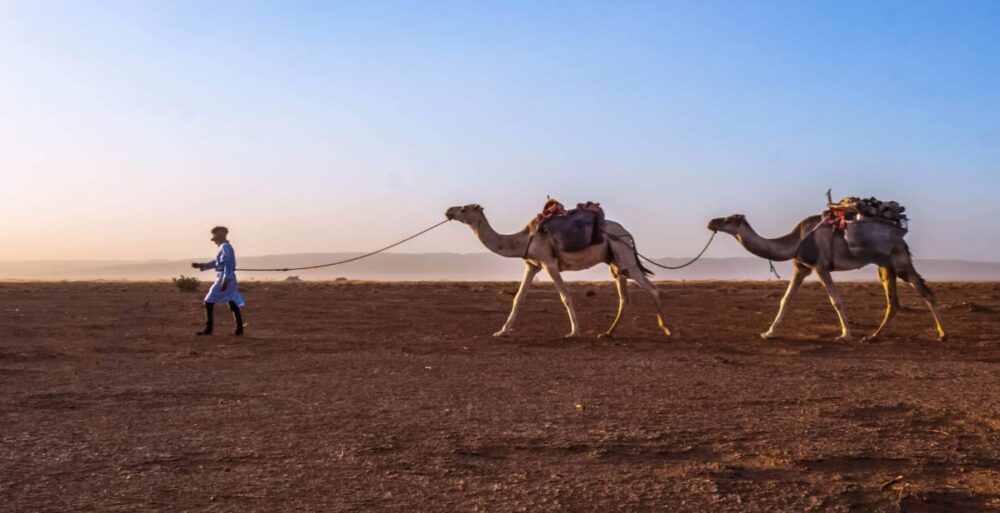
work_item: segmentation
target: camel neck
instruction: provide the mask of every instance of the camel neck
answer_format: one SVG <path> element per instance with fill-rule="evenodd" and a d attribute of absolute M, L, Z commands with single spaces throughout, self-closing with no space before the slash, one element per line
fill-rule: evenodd
<path fill-rule="evenodd" d="M 756 233 L 748 223 L 744 223 L 740 230 L 735 235 L 736 239 L 751 253 L 760 257 L 776 261 L 786 261 L 795 257 L 801 241 L 798 228 L 781 237 L 773 239 L 765 238 Z"/>
<path fill-rule="evenodd" d="M 484 217 L 472 227 L 475 233 L 484 246 L 492 252 L 501 256 L 515 258 L 523 258 L 525 254 L 526 249 L 530 236 L 528 228 L 513 234 L 499 234 L 492 228 L 487 219 Z"/>

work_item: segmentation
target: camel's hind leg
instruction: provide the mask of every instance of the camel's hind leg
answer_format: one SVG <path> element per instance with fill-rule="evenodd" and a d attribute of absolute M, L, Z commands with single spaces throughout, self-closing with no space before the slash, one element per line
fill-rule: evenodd
<path fill-rule="evenodd" d="M 615 280 L 616 285 L 619 298 L 619 307 L 614 321 L 605 333 L 600 336 L 604 337 L 612 337 L 623 315 L 625 308 L 629 302 L 627 278 L 620 273 L 618 268 L 613 262 L 610 266 L 612 276 Z"/>
<path fill-rule="evenodd" d="M 804 280 L 812 272 L 811 268 L 796 261 L 794 264 L 794 274 L 784 295 L 780 303 L 779 311 L 767 332 L 761 334 L 761 338 L 768 339 L 776 337 L 777 329 L 784 318 L 788 310 L 789 304 Z"/>
<path fill-rule="evenodd" d="M 660 293 L 656 286 L 647 278 L 639 262 L 637 253 L 633 246 L 634 240 L 630 243 L 612 242 L 610 247 L 614 263 L 617 267 L 619 275 L 634 281 L 652 296 L 657 312 L 658 325 L 665 335 L 671 336 L 671 329 L 664 319 L 662 304 L 660 298 Z M 620 281 L 619 289 L 627 292 L 627 282 Z M 631 240 L 631 236 L 624 232 L 624 236 Z M 617 319 L 613 326 L 617 325 Z"/>
<path fill-rule="evenodd" d="M 576 313 L 572 301 L 565 284 L 558 270 L 552 266 L 543 264 L 544 268 L 552 280 L 568 313 L 571 324 L 571 332 L 565 336 L 568 338 L 579 336 L 579 325 Z"/>
<path fill-rule="evenodd" d="M 900 307 L 897 288 L 897 275 L 894 269 L 883 266 L 878 269 L 880 279 L 885 291 L 887 303 L 887 308 L 883 319 L 879 327 L 870 335 L 864 338 L 867 342 L 878 338 L 896 314 Z"/>
<path fill-rule="evenodd" d="M 522 281 L 513 301 L 512 308 L 508 318 L 500 331 L 494 333 L 494 336 L 501 337 L 509 335 L 513 327 L 516 318 L 534 278 L 541 269 L 535 265 L 526 262 L 525 272 Z"/>
<path fill-rule="evenodd" d="M 658 326 L 666 336 L 671 336 L 671 329 L 664 319 L 663 310 L 659 291 L 656 286 L 652 283 L 640 269 L 637 268 L 630 272 L 630 277 L 635 281 L 643 288 L 649 292 L 653 299 L 657 312 L 657 316 Z"/>
<path fill-rule="evenodd" d="M 908 252 L 893 259 L 899 261 L 900 266 L 897 266 L 899 278 L 908 283 L 922 296 L 931 311 L 939 337 L 943 341 L 946 337 L 946 333 L 943 327 L 936 309 L 936 295 L 927 285 L 925 281 L 914 267 Z"/>
<path fill-rule="evenodd" d="M 826 289 L 831 302 L 838 316 L 842 331 L 841 335 L 836 339 L 846 341 L 852 339 L 851 331 L 847 321 L 844 309 L 837 286 L 833 281 L 829 271 L 817 269 L 817 276 Z"/>

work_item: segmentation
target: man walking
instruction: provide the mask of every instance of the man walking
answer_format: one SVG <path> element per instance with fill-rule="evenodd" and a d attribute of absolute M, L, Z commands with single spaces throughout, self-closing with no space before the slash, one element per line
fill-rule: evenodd
<path fill-rule="evenodd" d="M 220 302 L 227 302 L 233 314 L 235 325 L 234 336 L 243 336 L 245 328 L 240 309 L 246 303 L 238 291 L 237 279 L 235 274 L 236 264 L 234 249 L 228 240 L 228 229 L 223 226 L 217 226 L 211 230 L 212 240 L 220 249 L 214 261 L 203 263 L 192 263 L 191 267 L 203 271 L 214 269 L 218 275 L 204 300 L 206 322 L 205 329 L 196 334 L 202 336 L 211 335 L 213 331 L 214 315 L 214 304 Z"/>

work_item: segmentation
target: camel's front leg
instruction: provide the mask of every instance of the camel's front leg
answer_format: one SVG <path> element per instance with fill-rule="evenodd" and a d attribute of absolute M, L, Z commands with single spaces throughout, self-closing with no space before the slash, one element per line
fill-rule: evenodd
<path fill-rule="evenodd" d="M 571 324 L 571 332 L 565 336 L 568 338 L 579 336 L 579 325 L 574 307 L 566 286 L 558 270 L 552 266 L 548 265 L 543 265 L 552 280 L 559 294 L 561 299 L 567 310 Z"/>
<path fill-rule="evenodd" d="M 879 337 L 891 320 L 896 314 L 900 307 L 897 288 L 897 274 L 893 269 L 886 267 L 879 267 L 879 276 L 885 291 L 887 303 L 887 308 L 883 319 L 879 327 L 871 334 L 863 339 L 866 341 L 872 341 Z"/>
<path fill-rule="evenodd" d="M 540 270 L 540 268 L 530 263 L 526 263 L 525 273 L 519 288 L 514 298 L 512 308 L 508 318 L 500 331 L 493 334 L 498 337 L 508 336 L 512 329 L 519 310 L 525 298 L 534 278 Z"/>
<path fill-rule="evenodd" d="M 779 311 L 776 316 L 767 332 L 762 333 L 761 337 L 765 339 L 770 339 L 775 337 L 779 326 L 783 320 L 788 310 L 789 304 L 806 277 L 811 273 L 811 269 L 807 266 L 800 264 L 796 262 L 793 276 L 785 293 L 780 303 Z"/>
<path fill-rule="evenodd" d="M 838 289 L 832 279 L 830 272 L 825 270 L 817 270 L 818 277 L 826 289 L 831 302 L 838 316 L 842 331 L 841 335 L 836 340 L 848 341 L 852 339 L 851 331 L 847 321 L 843 306 Z"/>
<path fill-rule="evenodd" d="M 612 275 L 615 281 L 619 298 L 619 307 L 614 321 L 605 333 L 600 336 L 604 337 L 612 337 L 622 317 L 626 306 L 629 302 L 627 278 L 621 275 L 616 267 L 611 268 Z"/>

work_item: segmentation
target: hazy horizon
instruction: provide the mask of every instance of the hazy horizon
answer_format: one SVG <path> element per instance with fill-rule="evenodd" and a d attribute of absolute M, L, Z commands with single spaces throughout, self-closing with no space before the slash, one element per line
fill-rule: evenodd
<path fill-rule="evenodd" d="M 521 276 L 523 265 L 518 259 L 505 259 L 490 253 L 390 253 L 340 266 L 289 272 L 240 272 L 242 282 L 280 280 L 293 276 L 304 280 L 327 281 L 343 278 L 358 280 L 403 281 L 515 281 Z M 209 281 L 215 277 L 213 272 L 200 273 L 189 268 L 189 259 L 170 260 L 157 259 L 141 261 L 68 261 L 0 262 L 0 281 L 9 280 L 121 280 L 132 281 L 165 280 L 182 275 L 193 276 Z M 650 265 L 655 271 L 654 279 L 660 281 L 705 280 L 770 280 L 777 279 L 769 270 L 768 261 L 752 256 L 722 258 L 707 257 L 682 270 L 663 270 Z M 1000 262 L 976 262 L 917 258 L 916 263 L 923 276 L 930 281 L 1000 281 Z M 356 253 L 312 253 L 237 257 L 241 267 L 266 268 L 301 267 L 331 262 L 361 254 Z M 563 278 L 573 281 L 609 281 L 608 271 L 605 266 L 598 266 L 586 271 L 564 273 Z M 838 280 L 863 280 L 875 283 L 876 268 L 871 267 L 838 274 Z M 775 262 L 779 275 L 784 278 L 791 276 L 791 263 Z M 660 263 L 673 266 L 686 262 L 687 258 L 657 258 Z M 543 275 L 538 281 L 548 281 Z"/>
<path fill-rule="evenodd" d="M 906 204 L 912 222 L 908 241 L 918 258 L 988 261 L 1000 251 L 1000 239 L 980 236 L 1000 219 L 1000 19 L 1000 4 L 993 2 L 767 2 L 540 3 L 364 2 L 325 3 L 0 1 L 0 173 L 0 261 L 171 259 L 214 256 L 208 228 L 228 224 L 238 255 L 364 251 L 385 245 L 439 221 L 448 206 L 479 202 L 499 232 L 517 231 L 551 195 L 568 204 L 594 199 L 635 234 L 644 254 L 679 257 L 695 254 L 706 239 L 709 218 L 740 212 L 765 236 L 783 235 L 804 217 L 821 211 L 827 187 L 837 196 L 877 196 Z M 455 223 L 397 249 L 403 253 L 478 253 L 484 251 L 467 228 Z M 718 259 L 747 255 L 730 237 L 720 237 L 707 254 Z"/>
<path fill-rule="evenodd" d="M 0 260 L 2 264 L 59 262 L 68 263 L 72 262 L 123 263 L 133 264 L 167 262 L 192 262 L 204 260 L 212 256 L 201 255 L 173 258 L 95 259 L 34 259 Z M 301 258 L 316 257 L 320 259 L 334 257 L 348 258 L 368 253 L 363 249 L 354 251 L 332 251 L 271 253 L 252 255 L 237 255 L 242 259 L 280 258 L 290 256 Z M 501 257 L 484 249 L 465 253 L 459 252 L 435 251 L 416 252 L 395 250 L 380 255 L 421 256 L 448 255 L 465 256 L 489 256 L 500 259 L 514 261 L 521 265 L 520 260 Z M 1000 257 L 992 259 L 964 259 L 926 258 L 930 260 L 993 264 L 1000 264 Z M 706 256 L 701 259 L 746 259 L 766 261 L 748 253 L 725 257 L 714 257 Z M 679 256 L 650 256 L 655 259 L 688 260 L 695 255 Z M 326 263 L 316 260 L 316 264 Z M 915 258 L 918 262 L 924 258 Z"/>

